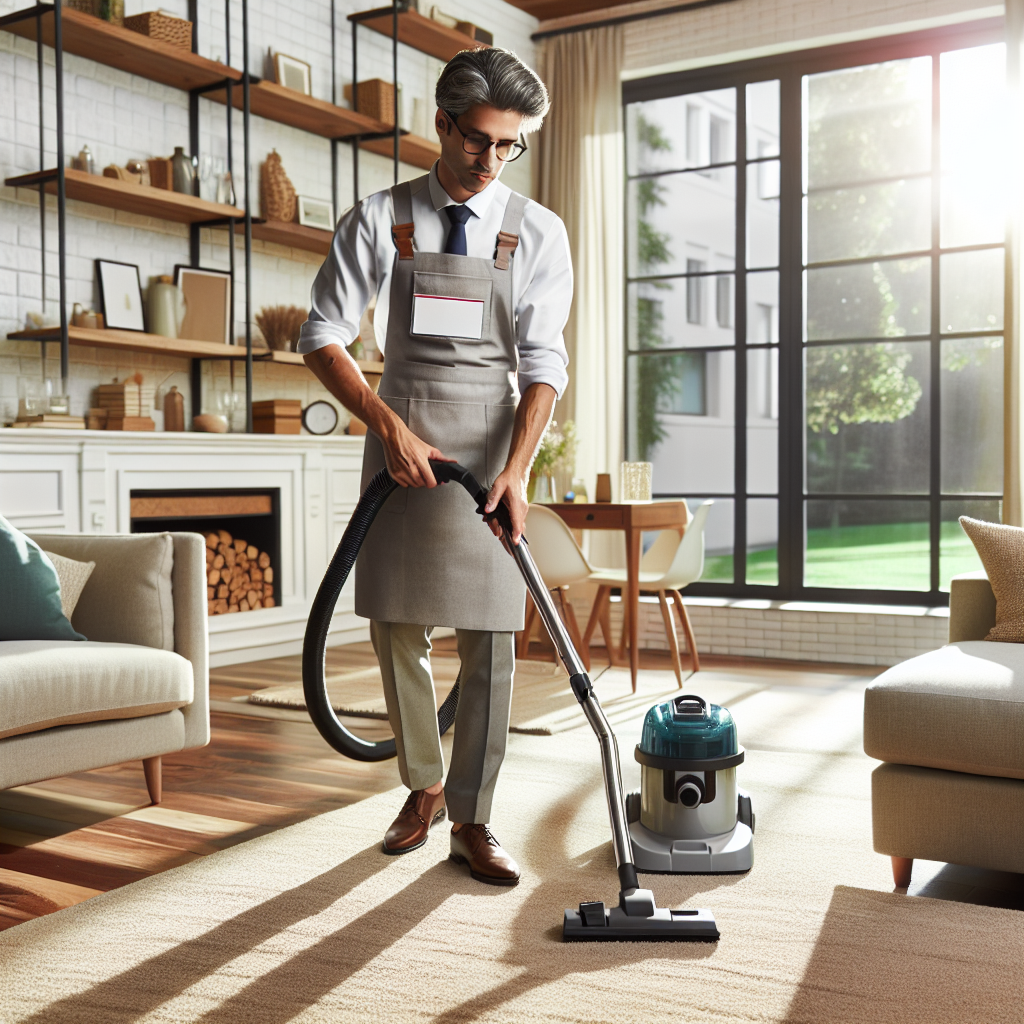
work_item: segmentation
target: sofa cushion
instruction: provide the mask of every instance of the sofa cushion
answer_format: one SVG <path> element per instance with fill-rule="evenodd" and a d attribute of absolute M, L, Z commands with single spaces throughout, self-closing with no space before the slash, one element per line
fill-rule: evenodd
<path fill-rule="evenodd" d="M 190 704 L 193 698 L 193 679 L 191 663 L 175 653 L 134 645 L 84 641 L 0 641 L 0 738 L 76 723 L 148 716 Z"/>
<path fill-rule="evenodd" d="M 58 575 L 53 565 L 35 542 L 0 516 L 0 640 L 51 640 L 80 641 L 86 639 L 76 632 L 62 610 Z"/>
<path fill-rule="evenodd" d="M 961 515 L 960 524 L 974 545 L 984 567 L 996 600 L 995 622 L 985 639 L 990 641 L 1024 643 L 1024 528 L 976 520 Z"/>
<path fill-rule="evenodd" d="M 983 641 L 965 641 L 952 644 L 901 663 L 882 674 L 866 690 L 864 712 L 864 751 L 870 756 L 888 762 L 1024 780 L 1024 647 L 1018 644 Z"/>
<path fill-rule="evenodd" d="M 173 566 L 173 541 L 168 533 L 95 536 L 33 533 L 33 537 L 47 550 L 73 559 L 96 562 L 96 567 L 86 584 L 72 618 L 72 624 L 91 640 L 113 643 L 134 644 L 174 651 L 174 617 L 171 578 Z"/>
<path fill-rule="evenodd" d="M 58 577 L 60 590 L 60 601 L 63 614 L 70 620 L 82 592 L 91 574 L 95 568 L 95 562 L 83 562 L 44 550 L 43 552 L 53 565 Z"/>

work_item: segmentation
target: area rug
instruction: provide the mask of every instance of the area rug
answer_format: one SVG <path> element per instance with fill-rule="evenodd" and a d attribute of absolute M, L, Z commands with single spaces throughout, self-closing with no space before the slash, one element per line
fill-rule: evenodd
<path fill-rule="evenodd" d="M 424 847 L 400 858 L 382 856 L 379 839 L 404 796 L 396 789 L 107 893 L 0 934 L 0 1022 L 144 1024 L 187 1021 L 214 1024 L 260 1024 L 410 1021 L 438 1024 L 533 1022 L 711 1022 L 841 1024 L 1019 1024 L 1024 1012 L 1024 913 L 893 894 L 888 859 L 871 852 L 869 759 L 854 750 L 821 750 L 816 734 L 831 718 L 834 737 L 850 731 L 848 693 L 819 694 L 808 730 L 795 729 L 793 694 L 760 693 L 737 706 L 759 707 L 768 725 L 760 736 L 750 721 L 740 783 L 751 792 L 757 817 L 755 865 L 748 874 L 719 876 L 644 876 L 663 906 L 712 908 L 723 937 L 715 944 L 562 944 L 561 912 L 582 900 L 615 899 L 616 885 L 596 743 L 586 729 L 566 730 L 555 743 L 545 737 L 514 734 L 498 788 L 493 828 L 524 869 L 518 888 L 496 889 L 477 884 L 447 858 L 446 829 L 438 826 Z M 640 771 L 630 754 L 640 726 L 638 715 L 618 730 L 625 785 L 636 786 Z M 756 739 L 775 736 L 773 750 L 757 749 Z"/>

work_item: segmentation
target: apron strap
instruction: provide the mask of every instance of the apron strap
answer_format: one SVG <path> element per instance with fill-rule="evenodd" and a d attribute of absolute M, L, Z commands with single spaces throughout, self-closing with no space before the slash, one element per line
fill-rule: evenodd
<path fill-rule="evenodd" d="M 512 192 L 507 203 L 502 224 L 497 237 L 494 265 L 496 269 L 507 271 L 519 241 L 519 230 L 525 210 L 527 199 L 518 193 Z"/>
<path fill-rule="evenodd" d="M 392 236 L 400 260 L 412 260 L 414 256 L 413 246 L 414 236 L 414 226 L 412 210 L 412 191 L 410 182 L 406 181 L 393 186 L 391 190 L 395 221 L 392 228 Z"/>

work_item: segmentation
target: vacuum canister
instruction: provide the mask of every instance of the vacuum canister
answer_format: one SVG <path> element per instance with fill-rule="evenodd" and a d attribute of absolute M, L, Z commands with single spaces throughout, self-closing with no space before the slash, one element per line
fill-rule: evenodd
<path fill-rule="evenodd" d="M 754 821 L 749 796 L 738 788 L 736 771 L 745 754 L 738 742 L 735 723 L 730 712 L 695 695 L 684 695 L 654 706 L 647 713 L 635 757 L 641 766 L 641 791 L 626 798 L 635 865 L 641 870 L 671 872 L 723 872 L 748 870 L 752 865 L 752 836 Z"/>

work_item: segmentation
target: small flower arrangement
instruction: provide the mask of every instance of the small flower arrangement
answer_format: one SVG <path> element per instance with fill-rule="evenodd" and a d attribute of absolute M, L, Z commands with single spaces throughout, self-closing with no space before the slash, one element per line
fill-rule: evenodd
<path fill-rule="evenodd" d="M 528 500 L 547 503 L 555 499 L 558 492 L 556 484 L 552 478 L 556 473 L 571 478 L 574 471 L 577 442 L 575 425 L 573 421 L 566 421 L 560 430 L 556 421 L 552 420 L 543 436 L 532 466 L 528 489 Z M 537 485 L 543 480 L 542 487 Z"/>

